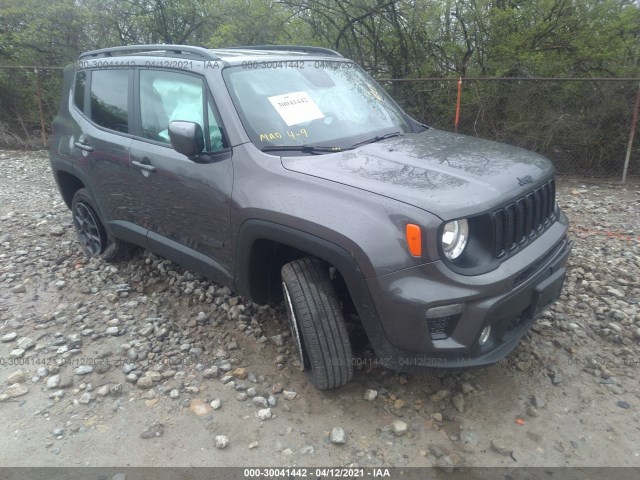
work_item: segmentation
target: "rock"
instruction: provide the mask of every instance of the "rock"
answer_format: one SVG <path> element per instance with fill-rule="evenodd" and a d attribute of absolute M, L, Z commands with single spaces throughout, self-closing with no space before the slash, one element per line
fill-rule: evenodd
<path fill-rule="evenodd" d="M 625 390 L 621 387 L 618 385 L 614 383 L 608 383 L 607 386 L 611 392 L 617 395 L 621 395 L 625 393 Z"/>
<path fill-rule="evenodd" d="M 275 396 L 271 395 L 270 394 L 267 398 L 267 403 L 268 401 L 269 406 L 274 407 L 277 405 L 277 399 Z"/>
<path fill-rule="evenodd" d="M 148 337 L 154 331 L 154 327 L 153 324 L 147 323 L 139 330 L 139 334 L 144 337 Z"/>
<path fill-rule="evenodd" d="M 61 389 L 48 394 L 48 398 L 53 399 L 58 399 L 62 398 L 65 394 L 65 391 Z"/>
<path fill-rule="evenodd" d="M 632 405 L 629 403 L 625 401 L 620 400 L 615 404 L 621 408 L 626 409 L 630 409 Z"/>
<path fill-rule="evenodd" d="M 251 442 L 248 446 L 249 449 L 254 449 L 258 447 L 259 445 L 259 443 L 255 441 L 253 442 Z"/>
<path fill-rule="evenodd" d="M 110 388 L 109 385 L 103 385 L 96 390 L 96 395 L 103 397 L 107 396 L 110 392 Z"/>
<path fill-rule="evenodd" d="M 9 398 L 13 398 L 21 396 L 26 394 L 29 392 L 29 388 L 27 386 L 20 383 L 14 383 L 7 388 L 3 393 Z"/>
<path fill-rule="evenodd" d="M 430 396 L 430 400 L 434 403 L 437 403 L 442 401 L 447 398 L 451 395 L 451 391 L 444 389 L 442 389 Z"/>
<path fill-rule="evenodd" d="M 203 377 L 207 379 L 216 378 L 217 378 L 219 374 L 219 370 L 218 367 L 214 366 L 204 370 L 203 373 Z"/>
<path fill-rule="evenodd" d="M 298 392 L 292 391 L 283 390 L 282 394 L 285 399 L 290 401 L 296 398 Z"/>
<path fill-rule="evenodd" d="M 12 293 L 18 294 L 19 293 L 24 293 L 26 292 L 26 288 L 24 285 L 20 284 L 15 286 L 11 289 Z"/>
<path fill-rule="evenodd" d="M 501 455 L 505 456 L 509 456 L 512 454 L 512 450 L 501 444 L 496 440 L 492 439 L 490 443 L 491 449 L 495 452 Z"/>
<path fill-rule="evenodd" d="M 14 372 L 7 377 L 7 382 L 10 384 L 20 383 L 24 383 L 26 380 L 26 375 L 24 371 L 20 370 L 15 372 Z"/>
<path fill-rule="evenodd" d="M 466 395 L 474 391 L 475 389 L 470 383 L 466 382 L 462 382 L 460 386 L 461 390 L 462 393 Z"/>
<path fill-rule="evenodd" d="M 64 433 L 64 428 L 60 427 L 54 427 L 52 430 L 52 434 L 57 437 L 61 437 Z"/>
<path fill-rule="evenodd" d="M 453 454 L 449 455 L 445 455 L 437 459 L 435 466 L 436 468 L 448 473 L 453 472 L 455 468 L 457 468 L 463 464 L 463 459 L 458 455 Z"/>
<path fill-rule="evenodd" d="M 272 418 L 272 413 L 270 408 L 265 408 L 263 409 L 259 409 L 256 414 L 257 417 L 261 420 L 268 420 Z"/>
<path fill-rule="evenodd" d="M 213 409 L 214 410 L 218 410 L 221 406 L 221 401 L 218 397 L 217 399 L 214 399 L 210 404 L 210 405 Z"/>
<path fill-rule="evenodd" d="M 144 439 L 148 439 L 162 436 L 164 432 L 164 427 L 162 423 L 154 422 L 141 433 L 140 437 Z"/>
<path fill-rule="evenodd" d="M 111 326 L 106 329 L 105 332 L 107 335 L 116 336 L 119 334 L 119 328 L 116 326 Z"/>
<path fill-rule="evenodd" d="M 248 374 L 246 369 L 244 368 L 235 368 L 237 369 L 233 370 L 232 375 L 236 378 L 242 380 L 247 378 Z"/>
<path fill-rule="evenodd" d="M 408 429 L 408 425 L 403 421 L 399 420 L 394 420 L 391 425 L 394 435 L 398 436 L 402 436 L 406 433 Z"/>
<path fill-rule="evenodd" d="M 58 225 L 57 226 L 53 226 L 49 231 L 49 234 L 52 236 L 58 237 L 64 235 L 65 231 L 65 230 L 62 226 Z"/>
<path fill-rule="evenodd" d="M 271 341 L 278 347 L 281 347 L 285 345 L 284 335 L 276 335 L 271 337 L 270 336 Z"/>
<path fill-rule="evenodd" d="M 46 385 L 48 389 L 55 389 L 59 387 L 61 383 L 61 378 L 59 374 L 57 374 L 49 377 L 46 382 Z"/>
<path fill-rule="evenodd" d="M 272 389 L 272 393 L 274 394 L 278 394 L 282 392 L 284 388 L 282 384 L 281 383 L 277 383 L 273 385 Z"/>
<path fill-rule="evenodd" d="M 257 394 L 256 388 L 254 387 L 249 387 L 246 392 L 249 397 L 255 397 Z"/>
<path fill-rule="evenodd" d="M 254 405 L 260 408 L 265 408 L 269 407 L 269 405 L 267 401 L 268 400 L 261 396 L 254 396 L 252 400 Z"/>
<path fill-rule="evenodd" d="M 370 389 L 366 389 L 368 390 L 365 390 L 363 398 L 368 401 L 372 401 L 376 399 L 378 394 L 377 390 Z"/>
<path fill-rule="evenodd" d="M 18 347 L 21 349 L 25 350 L 25 351 L 35 347 L 36 343 L 34 340 L 28 337 L 22 337 L 16 342 Z"/>
<path fill-rule="evenodd" d="M 624 299 L 625 298 L 625 294 L 619 290 L 614 288 L 610 286 L 607 286 L 607 292 L 612 295 L 620 299 Z"/>
<path fill-rule="evenodd" d="M 532 417 L 538 417 L 539 414 L 537 409 L 534 407 L 530 405 L 528 405 L 526 410 L 527 414 L 528 415 Z"/>
<path fill-rule="evenodd" d="M 86 375 L 93 372 L 93 367 L 89 365 L 81 365 L 74 369 L 74 374 L 79 375 Z"/>
<path fill-rule="evenodd" d="M 143 389 L 148 389 L 152 388 L 154 384 L 153 379 L 149 376 L 146 376 L 139 378 L 136 383 L 136 387 Z"/>
<path fill-rule="evenodd" d="M 90 403 L 94 399 L 89 392 L 85 392 L 80 398 L 78 401 L 81 404 L 86 404 Z"/>
<path fill-rule="evenodd" d="M 0 342 L 4 343 L 8 343 L 12 341 L 17 337 L 17 333 L 15 332 L 10 332 L 0 337 Z"/>
<path fill-rule="evenodd" d="M 247 400 L 248 396 L 246 392 L 239 392 L 236 396 L 236 400 L 240 401 L 244 401 Z"/>
<path fill-rule="evenodd" d="M 206 403 L 203 399 L 194 399 L 190 402 L 189 409 L 192 413 L 198 416 L 204 416 L 211 413 L 213 409 L 210 404 Z"/>
<path fill-rule="evenodd" d="M 546 404 L 546 403 L 543 397 L 535 394 L 531 396 L 531 405 L 537 408 L 545 408 Z"/>
<path fill-rule="evenodd" d="M 24 356 L 25 352 L 25 350 L 20 348 L 16 349 L 14 349 L 10 351 L 9 356 L 11 358 L 20 358 Z"/>
<path fill-rule="evenodd" d="M 449 453 L 449 449 L 444 446 L 435 444 L 429 446 L 429 452 L 437 459 L 441 458 Z"/>
<path fill-rule="evenodd" d="M 454 407 L 460 413 L 464 413 L 464 409 L 465 403 L 464 397 L 462 393 L 455 393 L 451 398 L 451 403 Z"/>
<path fill-rule="evenodd" d="M 331 443 L 339 445 L 344 444 L 347 442 L 347 437 L 345 432 L 343 428 L 339 427 L 335 427 L 331 430 L 330 435 L 330 439 Z"/>
<path fill-rule="evenodd" d="M 122 367 L 122 372 L 126 374 L 128 374 L 133 371 L 137 369 L 136 368 L 135 364 L 128 363 L 124 363 Z"/>
<path fill-rule="evenodd" d="M 217 435 L 215 438 L 215 444 L 216 448 L 221 449 L 225 449 L 229 444 L 229 438 L 223 435 Z"/>
<path fill-rule="evenodd" d="M 441 413 L 437 412 L 433 414 L 432 413 L 432 417 L 436 422 L 440 423 L 443 421 L 443 417 Z"/>
<path fill-rule="evenodd" d="M 303 455 L 313 455 L 315 452 L 315 450 L 313 446 L 311 445 L 306 445 L 302 447 L 301 447 L 299 451 L 300 454 Z"/>
<path fill-rule="evenodd" d="M 170 398 L 175 399 L 177 399 L 178 398 L 180 394 L 178 390 L 176 389 L 172 389 L 169 394 Z"/>

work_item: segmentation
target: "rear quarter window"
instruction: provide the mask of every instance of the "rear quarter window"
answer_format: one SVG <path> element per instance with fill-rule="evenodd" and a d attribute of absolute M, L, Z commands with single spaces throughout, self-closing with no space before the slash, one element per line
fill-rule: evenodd
<path fill-rule="evenodd" d="M 85 112 L 85 107 L 84 103 L 86 87 L 86 72 L 82 71 L 76 74 L 73 96 L 75 105 L 81 112 Z"/>

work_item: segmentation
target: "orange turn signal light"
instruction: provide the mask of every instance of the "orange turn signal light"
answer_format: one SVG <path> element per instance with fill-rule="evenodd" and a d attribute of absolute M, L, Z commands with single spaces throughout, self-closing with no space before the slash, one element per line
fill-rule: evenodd
<path fill-rule="evenodd" d="M 406 239 L 409 251 L 413 257 L 420 257 L 422 254 L 422 238 L 421 229 L 419 225 L 413 224 L 406 224 Z"/>

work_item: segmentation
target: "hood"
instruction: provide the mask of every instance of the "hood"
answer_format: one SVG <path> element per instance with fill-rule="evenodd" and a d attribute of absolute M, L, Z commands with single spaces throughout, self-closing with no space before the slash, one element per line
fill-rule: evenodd
<path fill-rule="evenodd" d="M 430 129 L 417 134 L 410 134 L 366 145 L 353 150 L 332 154 L 289 157 L 282 157 L 281 161 L 285 169 L 340 183 L 407 203 L 430 212 L 446 220 L 488 210 L 513 198 L 521 196 L 533 186 L 550 177 L 554 171 L 552 164 L 542 156 L 520 148 L 468 136 Z"/>

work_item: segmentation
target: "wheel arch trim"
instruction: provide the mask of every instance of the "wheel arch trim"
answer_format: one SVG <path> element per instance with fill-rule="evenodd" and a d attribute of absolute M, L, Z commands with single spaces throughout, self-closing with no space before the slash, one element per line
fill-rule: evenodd
<path fill-rule="evenodd" d="M 236 254 L 236 266 L 235 289 L 240 295 L 252 297 L 252 288 L 251 284 L 252 270 L 251 250 L 256 241 L 263 240 L 271 241 L 300 250 L 327 262 L 336 268 L 344 279 L 356 309 L 371 343 L 378 355 L 385 351 L 386 337 L 363 274 L 355 258 L 345 248 L 312 234 L 285 225 L 258 219 L 249 219 L 242 224 L 238 231 Z"/>

